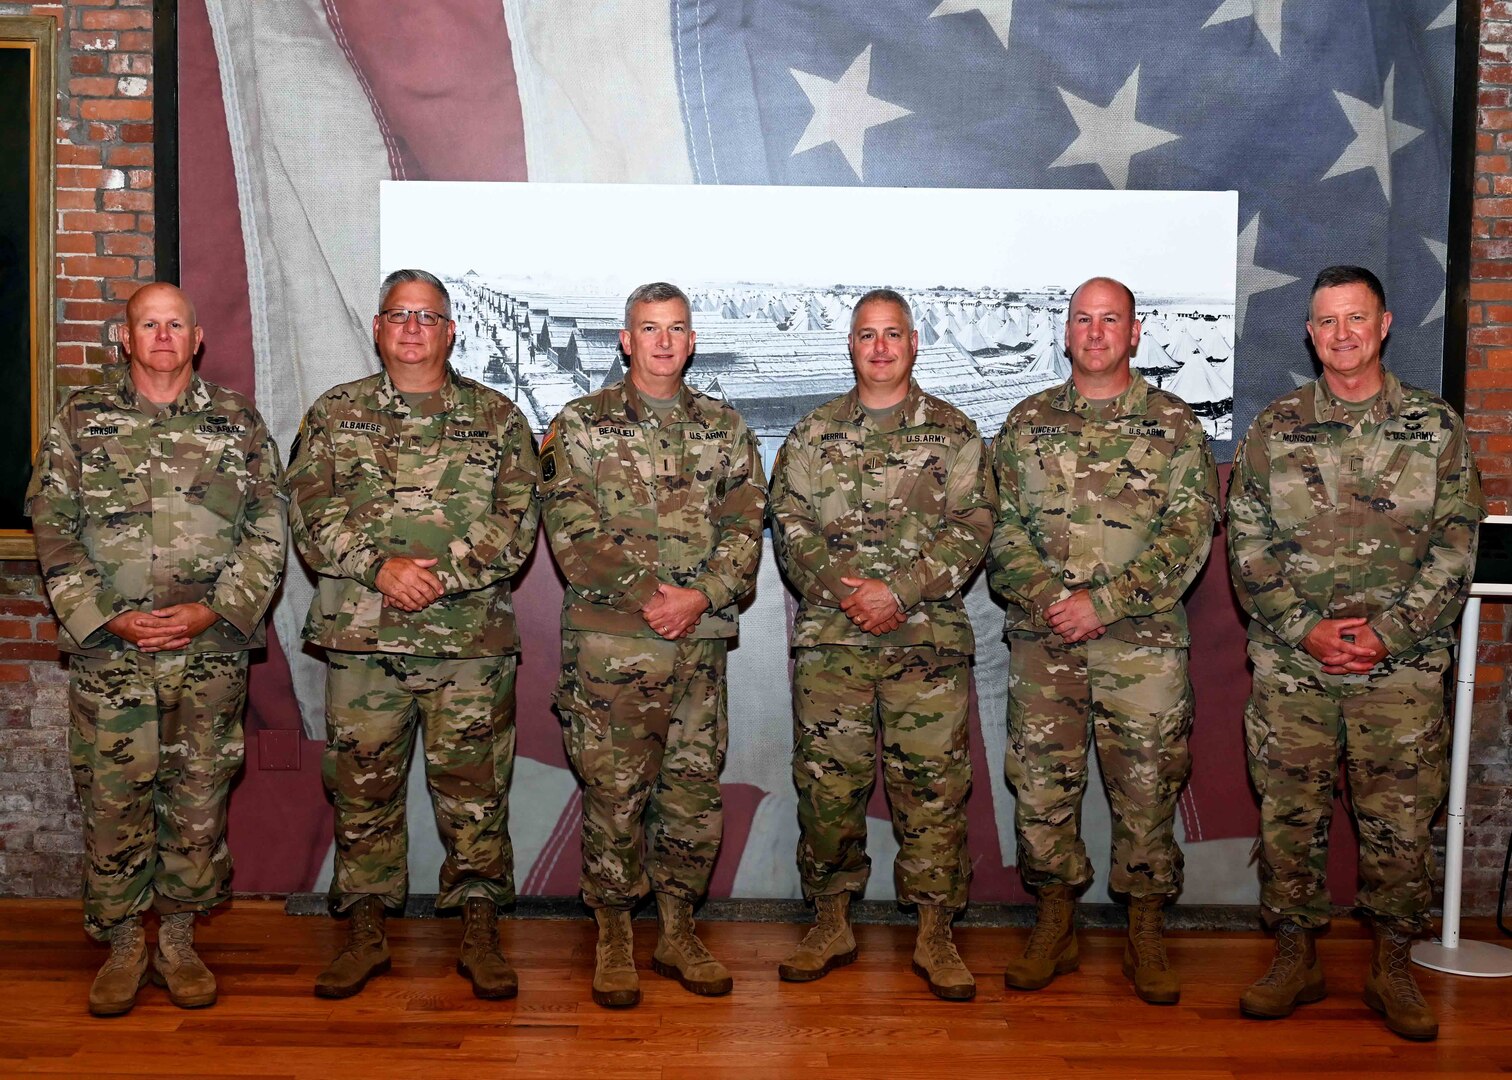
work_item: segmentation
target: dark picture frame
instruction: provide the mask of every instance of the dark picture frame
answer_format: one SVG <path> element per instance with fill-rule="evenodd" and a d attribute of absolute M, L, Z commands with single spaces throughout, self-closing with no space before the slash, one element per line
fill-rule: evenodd
<path fill-rule="evenodd" d="M 35 559 L 35 544 L 21 505 L 36 450 L 54 412 L 55 314 L 54 233 L 55 228 L 56 20 L 48 17 L 0 16 L 0 285 L 5 311 L 21 315 L 0 328 L 0 419 L 0 515 L 0 559 Z"/>

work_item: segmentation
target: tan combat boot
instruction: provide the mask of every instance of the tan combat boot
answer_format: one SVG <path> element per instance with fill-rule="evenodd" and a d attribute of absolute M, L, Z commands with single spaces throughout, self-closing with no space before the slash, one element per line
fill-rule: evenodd
<path fill-rule="evenodd" d="M 315 995 L 324 998 L 347 998 L 360 992 L 371 977 L 388 971 L 392 963 L 384 929 L 385 915 L 381 897 L 365 896 L 351 907 L 347 942 L 328 967 L 317 976 L 314 988 Z"/>
<path fill-rule="evenodd" d="M 1326 989 L 1313 931 L 1288 920 L 1280 923 L 1275 933 L 1275 955 L 1268 971 L 1241 995 L 1240 1006 L 1242 1015 L 1260 1019 L 1277 1019 L 1289 1016 L 1297 1005 L 1319 1001 L 1326 996 Z"/>
<path fill-rule="evenodd" d="M 784 981 L 801 982 L 817 980 L 835 968 L 853 963 L 857 959 L 858 948 L 848 917 L 851 892 L 834 893 L 814 897 L 816 920 L 795 951 L 778 966 L 779 977 Z"/>
<path fill-rule="evenodd" d="M 464 902 L 462 942 L 457 966 L 460 973 L 471 980 L 474 995 L 480 999 L 493 1000 L 514 998 L 518 990 L 517 976 L 501 952 L 496 907 L 487 897 L 473 896 Z"/>
<path fill-rule="evenodd" d="M 181 1008 L 199 1008 L 214 1004 L 217 996 L 216 980 L 193 948 L 195 912 L 185 911 L 162 916 L 157 945 L 152 964 L 152 979 L 156 985 L 167 988 L 171 1003 Z"/>
<path fill-rule="evenodd" d="M 657 893 L 655 897 L 658 915 L 659 935 L 653 955 L 653 970 L 663 976 L 676 979 L 687 991 L 704 996 L 721 996 L 732 991 L 733 981 L 727 969 L 713 956 L 696 935 L 691 902 L 667 894 Z"/>
<path fill-rule="evenodd" d="M 1179 1002 L 1180 992 L 1178 976 L 1167 955 L 1163 938 L 1163 907 L 1167 898 L 1160 895 L 1144 897 L 1131 897 L 1128 906 L 1128 935 L 1122 965 L 1124 975 L 1132 981 L 1137 996 L 1146 1003 L 1161 1005 Z"/>
<path fill-rule="evenodd" d="M 110 953 L 94 979 L 89 992 L 88 1009 L 91 1014 L 102 1017 L 126 1014 L 134 1007 L 138 990 L 148 982 L 148 958 L 141 916 L 134 916 L 112 927 L 109 938 Z"/>
<path fill-rule="evenodd" d="M 1021 958 L 1009 961 L 1004 972 L 1005 985 L 1010 988 L 1025 990 L 1038 990 L 1048 985 L 1056 976 L 1076 970 L 1079 964 L 1079 945 L 1074 923 L 1075 901 L 1070 887 L 1059 883 L 1051 883 L 1039 888 L 1036 904 L 1036 920 L 1027 940 L 1025 950 Z"/>
<path fill-rule="evenodd" d="M 628 1007 L 637 1005 L 640 1000 L 640 989 L 633 957 L 633 940 L 630 913 L 628 909 L 601 907 L 594 910 L 598 933 L 595 955 L 595 968 L 592 983 L 592 998 L 596 1004 L 606 1007 Z"/>
<path fill-rule="evenodd" d="M 1438 1023 L 1415 983 L 1411 971 L 1411 939 L 1389 927 L 1378 924 L 1373 927 L 1375 938 L 1371 964 L 1364 988 L 1364 1000 L 1367 1005 L 1384 1016 L 1387 1027 L 1393 1032 L 1407 1039 L 1425 1041 L 1437 1039 Z"/>
<path fill-rule="evenodd" d="M 976 989 L 974 979 L 958 953 L 951 936 L 951 923 L 955 912 L 940 905 L 917 904 L 918 928 L 915 949 L 912 960 L 912 970 L 926 981 L 933 995 L 945 1000 L 964 1001 L 974 998 Z"/>

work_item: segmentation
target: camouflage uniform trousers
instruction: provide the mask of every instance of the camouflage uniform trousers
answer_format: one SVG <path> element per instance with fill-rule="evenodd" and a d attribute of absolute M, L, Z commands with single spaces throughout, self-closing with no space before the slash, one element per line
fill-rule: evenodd
<path fill-rule="evenodd" d="M 705 894 L 722 837 L 723 813 L 719 776 L 727 749 L 726 639 L 684 639 L 673 641 L 581 631 L 563 631 L 561 679 L 555 702 L 563 719 L 566 752 L 583 785 L 582 894 L 589 907 L 631 907 L 651 890 L 695 903 Z"/>
<path fill-rule="evenodd" d="M 875 783 L 878 731 L 882 742 L 883 780 L 900 846 L 894 867 L 896 894 L 900 902 L 931 904 L 958 911 L 966 905 L 972 868 L 966 846 L 966 801 L 971 783 L 968 732 L 970 658 L 925 647 L 816 646 L 796 649 L 793 682 L 795 729 L 793 776 L 798 795 L 800 834 L 797 858 L 805 897 L 864 890 L 869 876 L 866 808 Z"/>
<path fill-rule="evenodd" d="M 1253 691 L 1244 716 L 1251 779 L 1261 798 L 1261 912 L 1271 926 L 1285 918 L 1310 929 L 1329 924 L 1330 907 L 1326 884 L 1327 846 L 1340 753 L 1344 755 L 1351 805 L 1358 824 L 1360 889 L 1355 902 L 1375 919 L 1412 935 L 1427 931 L 1432 879 L 1431 819 L 1446 795 L 1445 751 L 1449 732 L 1444 705 L 1444 680 L 1451 653 L 1446 649 L 1384 661 L 1368 675 L 1328 675 L 1305 650 L 1250 640 L 1249 655 L 1254 667 Z"/>
<path fill-rule="evenodd" d="M 112 927 L 153 905 L 161 914 L 206 910 L 229 898 L 231 858 L 226 842 L 226 804 L 231 780 L 243 764 L 243 721 L 248 653 L 178 652 L 146 653 L 132 650 L 116 657 L 69 656 L 70 761 L 83 816 L 86 853 L 84 912 L 86 930 L 103 941 Z"/>
<path fill-rule="evenodd" d="M 335 865 L 330 898 L 343 911 L 367 895 L 378 895 L 388 907 L 402 906 L 408 890 L 405 792 L 417 725 L 422 733 L 427 783 L 446 854 L 440 870 L 439 908 L 461 906 L 468 897 L 482 896 L 501 906 L 514 902 L 513 853 L 508 831 L 508 791 L 515 751 L 515 655 L 448 659 L 385 653 L 328 652 L 327 739 L 322 774 L 335 806 Z"/>
<path fill-rule="evenodd" d="M 1189 740 L 1195 715 L 1186 649 L 1140 646 L 1106 637 L 1065 647 L 1014 635 L 1010 641 L 1007 776 L 1016 791 L 1015 820 L 1020 874 L 1031 889 L 1056 881 L 1079 889 L 1092 881 L 1093 873 L 1081 835 L 1081 808 L 1087 784 L 1089 741 L 1095 746 L 1112 813 L 1111 893 L 1132 897 L 1175 895 L 1181 888 L 1183 858 L 1173 836 L 1178 793 L 1190 774 Z"/>

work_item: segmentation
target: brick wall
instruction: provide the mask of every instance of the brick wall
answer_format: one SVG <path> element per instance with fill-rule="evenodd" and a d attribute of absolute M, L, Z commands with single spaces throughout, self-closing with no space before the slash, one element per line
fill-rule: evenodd
<path fill-rule="evenodd" d="M 1477 126 L 1477 147 L 1468 320 L 1470 332 L 1466 378 L 1466 415 L 1491 512 L 1512 514 L 1512 3 L 1483 0 Z M 1501 872 L 1512 827 L 1512 726 L 1508 720 L 1512 699 L 1512 603 L 1486 603 L 1481 621 L 1466 837 L 1465 910 L 1483 913 L 1494 912 Z"/>
<path fill-rule="evenodd" d="M 101 366 L 114 359 L 108 320 L 119 317 L 122 302 L 140 283 L 152 279 L 154 219 L 152 33 L 151 0 L 70 0 L 53 4 L 0 3 L 0 15 L 44 15 L 58 20 L 56 187 L 57 391 L 99 380 Z M 0 562 L 0 895 L 76 896 L 82 868 L 81 826 L 67 766 L 66 675 L 53 645 L 57 628 L 48 610 L 34 562 Z"/>

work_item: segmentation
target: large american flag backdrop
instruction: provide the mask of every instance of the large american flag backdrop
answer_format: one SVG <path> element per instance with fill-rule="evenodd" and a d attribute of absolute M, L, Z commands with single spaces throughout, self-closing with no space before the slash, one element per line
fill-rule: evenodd
<path fill-rule="evenodd" d="M 368 327 L 378 277 L 378 185 L 383 179 L 1036 188 L 1238 190 L 1235 433 L 1272 397 L 1313 374 L 1302 327 L 1311 275 L 1329 262 L 1365 263 L 1382 274 L 1396 316 L 1388 363 L 1409 381 L 1437 388 L 1442 354 L 1455 6 L 1451 0 L 878 0 L 823 3 L 811 0 L 436 0 L 411 6 L 364 0 L 180 0 L 181 275 L 206 327 L 205 376 L 254 396 L 285 452 L 306 406 L 330 385 L 374 370 Z M 266 659 L 254 667 L 246 772 L 231 797 L 238 890 L 282 893 L 322 887 L 328 879 L 331 818 L 319 781 L 319 667 L 293 633 L 304 613 L 285 603 Z M 1258 891 L 1250 853 L 1258 818 L 1244 769 L 1241 712 L 1248 685 L 1241 624 L 1221 557 L 1210 563 L 1190 598 L 1198 704 L 1193 779 L 1182 799 L 1180 828 L 1188 853 L 1187 901 L 1252 903 Z M 766 571 L 731 665 L 731 760 L 726 772 L 727 830 L 713 895 L 797 896 L 786 739 L 753 738 L 755 712 L 786 709 L 764 673 L 785 650 L 780 587 Z M 578 800 L 548 700 L 557 674 L 559 583 L 543 544 L 519 581 L 517 604 L 524 632 L 512 821 L 522 893 L 566 896 L 576 891 Z M 976 901 L 1022 900 L 1001 761 L 1005 657 L 979 584 L 972 593 L 983 641 L 976 672 L 970 829 Z M 927 220 L 856 223 L 856 242 L 911 246 L 972 230 L 944 190 Z M 698 241 L 696 221 L 630 221 L 582 259 L 612 260 L 618 244 L 665 246 L 667 279 L 679 280 L 677 247 Z M 416 770 L 411 787 L 412 889 L 433 892 L 439 851 Z M 880 794 L 873 804 L 873 896 L 890 896 L 892 840 Z M 1353 843 L 1343 813 L 1336 814 L 1331 877 L 1336 901 L 1353 895 Z M 1105 881 L 1107 805 L 1091 790 L 1085 828 Z"/>

